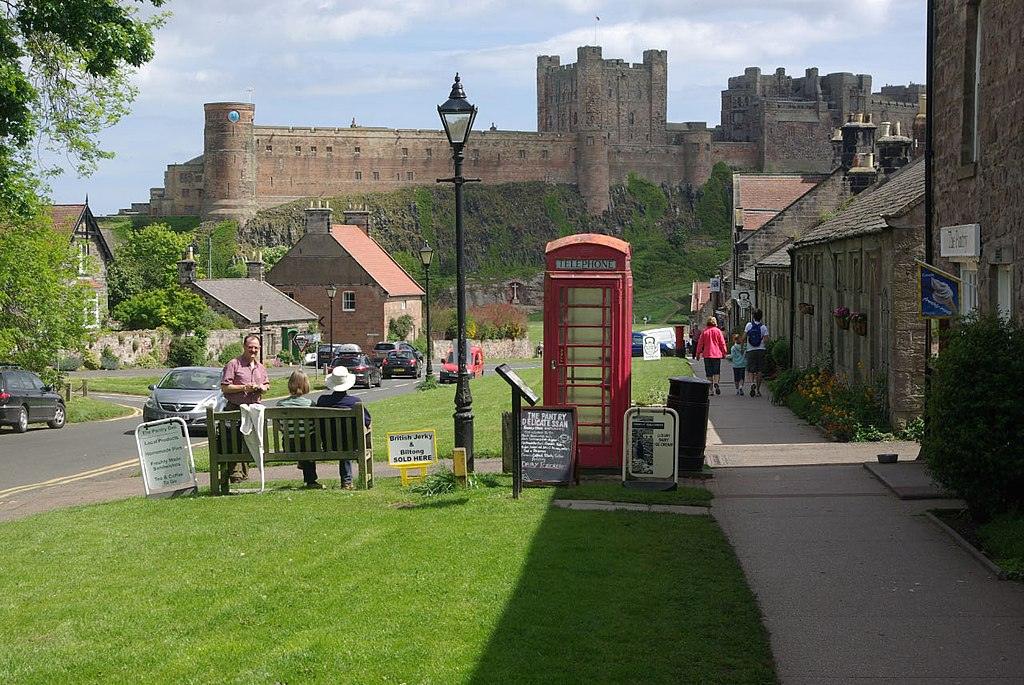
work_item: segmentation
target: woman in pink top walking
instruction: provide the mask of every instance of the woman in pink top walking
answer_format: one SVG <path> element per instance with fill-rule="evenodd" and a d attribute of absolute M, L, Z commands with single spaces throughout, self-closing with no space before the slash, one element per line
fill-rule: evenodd
<path fill-rule="evenodd" d="M 721 361 L 729 352 L 723 335 L 717 324 L 716 318 L 712 316 L 708 318 L 706 327 L 698 339 L 696 354 L 696 359 L 704 358 L 705 369 L 707 380 L 713 383 L 715 394 L 721 395 L 719 384 L 721 369 Z"/>

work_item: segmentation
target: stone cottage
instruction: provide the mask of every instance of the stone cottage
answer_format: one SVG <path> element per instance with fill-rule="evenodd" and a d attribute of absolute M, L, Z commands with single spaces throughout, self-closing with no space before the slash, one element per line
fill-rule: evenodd
<path fill-rule="evenodd" d="M 919 416 L 923 407 L 924 351 L 925 321 L 918 315 L 916 261 L 924 259 L 924 159 L 920 159 L 881 181 L 858 196 L 838 214 L 795 240 L 791 254 L 795 282 L 792 297 L 792 350 L 794 365 L 801 368 L 823 361 L 830 361 L 837 373 L 853 382 L 869 382 L 878 376 L 886 379 L 890 418 L 895 424 Z M 840 306 L 849 309 L 852 316 L 844 321 L 833 315 Z M 767 300 L 777 294 L 758 287 L 758 301 Z M 767 278 L 773 269 L 758 269 Z"/>
<path fill-rule="evenodd" d="M 425 293 L 418 284 L 369 234 L 368 212 L 350 209 L 344 213 L 346 224 L 331 224 L 332 211 L 329 206 L 317 206 L 305 209 L 305 233 L 269 272 L 268 281 L 318 315 L 323 332 L 323 339 L 337 343 L 357 343 L 367 352 L 377 343 L 386 340 L 389 322 L 404 315 L 411 316 L 413 326 L 409 337 L 415 338 L 423 328 L 422 307 Z M 336 287 L 334 301 L 328 295 L 328 286 Z"/>
<path fill-rule="evenodd" d="M 275 356 L 283 349 L 288 349 L 293 353 L 297 352 L 290 343 L 295 335 L 318 329 L 318 315 L 302 305 L 264 280 L 263 263 L 259 256 L 247 263 L 248 278 L 197 279 L 194 256 L 190 247 L 187 256 L 178 262 L 179 283 L 202 297 L 213 310 L 232 320 L 238 328 L 258 333 L 262 323 L 263 335 L 263 352 L 266 357 Z"/>

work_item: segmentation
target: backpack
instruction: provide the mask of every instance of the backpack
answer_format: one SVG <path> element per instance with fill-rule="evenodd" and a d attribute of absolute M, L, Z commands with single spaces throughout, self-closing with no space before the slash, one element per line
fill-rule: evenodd
<path fill-rule="evenodd" d="M 747 334 L 747 341 L 751 348 L 759 348 L 763 342 L 762 323 L 756 321 L 751 323 L 751 327 Z"/>

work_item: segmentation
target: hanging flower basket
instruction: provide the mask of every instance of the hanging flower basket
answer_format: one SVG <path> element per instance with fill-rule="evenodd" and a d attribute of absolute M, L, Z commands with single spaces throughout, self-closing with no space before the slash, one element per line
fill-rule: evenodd
<path fill-rule="evenodd" d="M 860 313 L 855 313 L 851 315 L 849 320 L 852 325 L 854 332 L 858 335 L 863 336 L 867 336 L 867 318 L 866 314 Z"/>
<path fill-rule="evenodd" d="M 837 327 L 842 330 L 848 330 L 850 325 L 850 320 L 851 314 L 849 309 L 843 305 L 834 309 L 832 313 L 835 319 Z"/>

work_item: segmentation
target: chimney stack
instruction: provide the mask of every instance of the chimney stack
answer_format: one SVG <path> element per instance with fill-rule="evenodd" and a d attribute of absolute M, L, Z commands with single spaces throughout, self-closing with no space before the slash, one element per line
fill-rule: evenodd
<path fill-rule="evenodd" d="M 858 154 L 874 153 L 876 124 L 872 123 L 870 114 L 857 113 L 850 115 L 849 119 L 842 127 L 841 165 L 848 170 L 856 166 L 856 158 Z"/>
<path fill-rule="evenodd" d="M 310 206 L 304 210 L 305 233 L 326 235 L 330 233 L 331 217 L 331 210 L 329 204 L 321 200 L 310 201 Z"/>
<path fill-rule="evenodd" d="M 177 262 L 178 278 L 178 283 L 183 286 L 196 280 L 196 263 L 194 257 L 193 246 L 189 246 L 183 258 Z"/>
<path fill-rule="evenodd" d="M 351 205 L 343 211 L 344 223 L 347 225 L 353 225 L 358 227 L 367 235 L 369 235 L 369 213 L 364 204 L 358 208 Z"/>
<path fill-rule="evenodd" d="M 878 178 L 878 173 L 874 165 L 874 154 L 869 152 L 855 154 L 854 164 L 847 172 L 847 177 L 849 181 L 851 192 L 855 195 L 865 190 L 875 184 Z"/>
<path fill-rule="evenodd" d="M 881 172 L 888 175 L 909 163 L 911 156 L 911 149 L 913 142 L 909 137 L 901 135 L 900 121 L 896 121 L 894 130 L 890 132 L 890 122 L 882 122 L 882 134 L 877 140 L 877 144 L 879 156 L 879 164 Z"/>
<path fill-rule="evenodd" d="M 262 260 L 261 252 L 257 251 L 252 260 L 246 262 L 247 270 L 247 277 L 253 280 L 264 281 L 264 264 Z"/>

